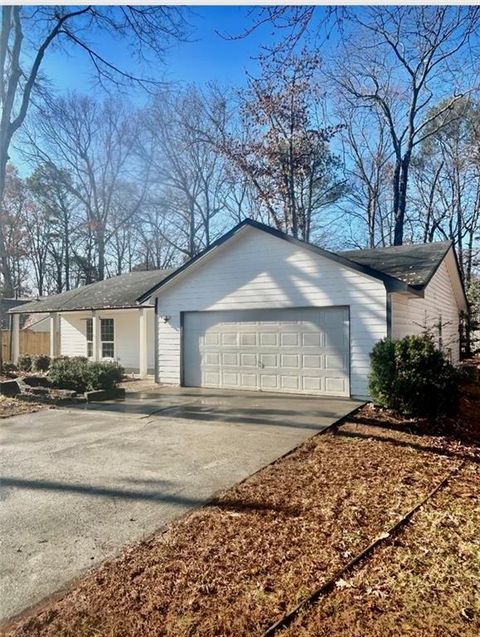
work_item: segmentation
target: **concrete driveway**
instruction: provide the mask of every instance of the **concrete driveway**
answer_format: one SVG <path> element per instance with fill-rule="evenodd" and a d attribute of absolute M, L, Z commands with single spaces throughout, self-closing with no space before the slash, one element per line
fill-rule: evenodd
<path fill-rule="evenodd" d="M 342 399 L 324 399 L 294 395 L 162 388 L 152 394 L 130 394 L 126 401 L 78 408 L 47 410 L 0 421 L 2 478 L 1 493 L 0 618 L 10 617 L 55 591 L 93 565 L 119 552 L 122 547 L 152 532 L 189 509 L 201 505 L 217 491 L 230 486 L 269 463 L 356 408 L 360 403 Z"/>

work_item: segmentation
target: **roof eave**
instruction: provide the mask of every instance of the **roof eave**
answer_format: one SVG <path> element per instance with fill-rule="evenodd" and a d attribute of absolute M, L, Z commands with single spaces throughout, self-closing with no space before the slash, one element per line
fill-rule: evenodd
<path fill-rule="evenodd" d="M 107 306 L 91 307 L 50 309 L 44 308 L 40 309 L 36 308 L 28 310 L 22 310 L 15 308 L 8 310 L 8 314 L 32 314 L 36 313 L 43 314 L 57 313 L 80 312 L 105 311 L 137 310 L 150 307 L 153 308 L 153 306 L 140 305 L 136 304 L 135 305 L 115 306 Z"/>

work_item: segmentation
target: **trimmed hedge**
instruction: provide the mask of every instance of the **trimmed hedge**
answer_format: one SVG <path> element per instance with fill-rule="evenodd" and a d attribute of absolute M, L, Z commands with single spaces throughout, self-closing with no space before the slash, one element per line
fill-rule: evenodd
<path fill-rule="evenodd" d="M 458 393 L 459 373 L 455 368 L 436 347 L 431 337 L 427 335 L 409 336 L 399 340 L 384 339 L 376 344 L 371 353 L 371 370 L 369 378 L 370 393 L 375 403 L 381 406 L 395 410 L 403 415 L 433 418 L 454 413 L 458 403 Z"/>
<path fill-rule="evenodd" d="M 108 390 L 114 388 L 122 379 L 124 372 L 123 368 L 116 363 L 112 362 L 90 362 L 84 357 L 78 357 L 66 358 L 62 357 L 52 361 L 49 370 L 49 377 L 53 385 L 58 388 L 65 389 L 70 389 L 80 393 L 93 390 Z"/>

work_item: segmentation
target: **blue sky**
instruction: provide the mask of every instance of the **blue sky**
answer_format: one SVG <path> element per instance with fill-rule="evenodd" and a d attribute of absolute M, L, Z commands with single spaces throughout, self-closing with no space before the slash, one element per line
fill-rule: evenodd
<path fill-rule="evenodd" d="M 252 23 L 251 11 L 253 7 L 231 6 L 198 6 L 190 8 L 188 20 L 192 27 L 190 41 L 173 45 L 168 52 L 164 64 L 159 64 L 155 70 L 157 77 L 174 82 L 195 83 L 202 84 L 214 81 L 220 84 L 239 85 L 244 84 L 246 76 L 245 71 L 255 72 L 257 64 L 254 58 L 259 54 L 261 44 L 272 40 L 272 26 L 263 26 L 244 39 L 230 40 L 220 36 L 217 32 L 227 35 L 238 35 Z M 46 57 L 43 72 L 58 90 L 77 90 L 81 92 L 92 92 L 92 66 L 85 53 L 78 50 L 66 55 L 58 51 L 49 51 Z M 124 43 L 109 39 L 97 44 L 98 49 L 109 61 L 113 61 L 120 67 L 135 71 L 135 66 Z"/>

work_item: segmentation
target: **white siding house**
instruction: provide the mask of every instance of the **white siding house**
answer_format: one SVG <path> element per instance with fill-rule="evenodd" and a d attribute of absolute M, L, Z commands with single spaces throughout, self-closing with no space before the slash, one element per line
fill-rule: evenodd
<path fill-rule="evenodd" d="M 158 298 L 158 377 L 161 382 L 179 384 L 181 380 L 181 313 L 194 312 L 258 309 L 348 307 L 350 316 L 350 394 L 355 395 L 366 395 L 370 351 L 376 341 L 386 336 L 386 291 L 383 282 L 333 262 L 328 259 L 254 228 L 248 228 L 220 247 L 203 262 L 197 264 L 163 288 Z"/>
<path fill-rule="evenodd" d="M 446 242 L 332 253 L 251 220 L 245 220 L 211 245 L 207 250 L 174 271 L 133 272 L 11 309 L 18 332 L 19 313 L 49 313 L 52 354 L 89 356 L 92 360 L 111 359 L 141 376 L 154 373 L 158 383 L 232 390 L 270 391 L 367 398 L 371 348 L 381 339 L 429 332 L 454 363 L 460 359 L 459 315 L 468 308 L 452 243 Z"/>
<path fill-rule="evenodd" d="M 152 286 L 159 283 L 171 271 L 163 270 L 133 272 L 83 286 L 79 288 L 24 304 L 18 308 L 14 314 L 14 324 L 19 324 L 19 313 L 32 313 L 46 317 L 50 333 L 50 356 L 85 356 L 94 361 L 108 360 L 118 362 L 128 372 L 138 374 L 143 377 L 154 374 L 155 358 L 154 307 L 149 303 L 141 305 L 136 302 L 137 297 Z M 19 343 L 14 335 L 13 343 Z"/>
<path fill-rule="evenodd" d="M 445 351 L 451 360 L 456 363 L 460 358 L 459 315 L 462 309 L 461 298 L 457 300 L 455 291 L 458 286 L 458 278 L 455 274 L 455 266 L 453 257 L 450 253 L 440 265 L 438 269 L 425 289 L 423 298 L 412 298 L 398 294 L 392 294 L 392 331 L 391 336 L 395 339 L 414 334 L 419 334 L 429 331 L 441 349 Z"/>
<path fill-rule="evenodd" d="M 60 353 L 65 356 L 87 356 L 92 359 L 103 360 L 114 360 L 123 366 L 127 372 L 140 373 L 140 362 L 139 358 L 140 348 L 140 329 L 139 324 L 140 318 L 138 309 L 131 310 L 99 310 L 95 313 L 98 318 L 100 328 L 96 356 L 93 350 L 88 351 L 87 328 L 87 322 L 93 319 L 91 312 L 71 312 L 60 314 L 59 332 L 60 340 Z M 154 307 L 149 307 L 144 309 L 147 331 L 146 337 L 147 343 L 147 375 L 154 375 Z M 104 319 L 113 321 L 113 353 L 102 351 L 101 325 Z"/>
<path fill-rule="evenodd" d="M 375 343 L 386 336 L 398 338 L 407 334 L 417 334 L 430 327 L 440 346 L 457 362 L 459 355 L 459 312 L 467 307 L 453 250 L 450 244 L 394 248 L 333 254 L 289 237 L 255 222 L 247 221 L 239 225 L 204 253 L 175 272 L 139 300 L 156 298 L 157 342 L 156 378 L 158 382 L 230 389 L 247 389 L 361 397 L 368 397 L 369 355 Z"/>

